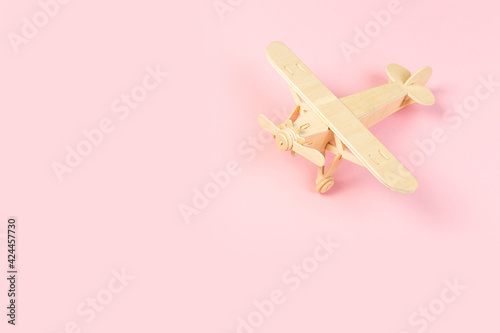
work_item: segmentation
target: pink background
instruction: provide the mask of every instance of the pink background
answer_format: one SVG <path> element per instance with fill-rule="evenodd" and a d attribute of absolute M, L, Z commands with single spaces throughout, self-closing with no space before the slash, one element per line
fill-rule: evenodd
<path fill-rule="evenodd" d="M 239 317 L 247 319 L 256 310 L 254 302 L 268 300 L 273 289 L 283 291 L 284 302 L 252 332 L 499 332 L 499 282 L 498 135 L 500 87 L 496 87 L 465 119 L 452 112 L 454 104 L 473 103 L 481 77 L 500 81 L 498 36 L 500 8 L 497 1 L 401 1 L 395 14 L 378 31 L 372 13 L 389 9 L 391 1 L 269 1 L 257 0 L 229 1 L 233 7 L 220 18 L 211 1 L 74 1 L 60 6 L 58 13 L 16 53 L 8 38 L 9 32 L 20 34 L 24 19 L 41 10 L 36 0 L 3 0 L 0 5 L 0 79 L 1 191 L 0 258 L 6 258 L 6 217 L 17 216 L 19 237 L 18 328 L 6 324 L 6 259 L 2 259 L 1 332 L 237 332 Z M 394 61 L 413 72 L 426 64 L 435 70 L 427 86 L 434 92 L 437 102 L 432 108 L 413 104 L 371 130 L 392 153 L 403 160 L 418 153 L 418 143 L 429 139 L 436 128 L 447 134 L 413 171 L 420 184 L 414 195 L 402 195 L 386 189 L 368 171 L 346 161 L 335 175 L 336 183 L 330 192 L 322 196 L 314 192 L 315 166 L 301 157 L 293 158 L 268 142 L 249 150 L 251 138 L 260 133 L 256 115 L 291 111 L 294 104 L 285 82 L 266 61 L 265 48 L 274 40 L 284 41 L 339 98 L 386 82 L 385 66 Z M 81 163 L 59 181 L 51 164 L 65 161 L 66 145 L 74 148 L 85 138 L 81 131 L 94 129 L 107 117 L 114 127 Z M 182 204 L 192 205 L 194 194 L 212 181 L 209 173 L 223 171 L 231 160 L 238 164 L 240 173 L 230 178 L 229 184 L 187 223 L 179 211 Z M 148 66 L 170 73 L 126 118 L 112 111 L 112 103 L 142 82 Z M 309 262 L 318 244 L 316 239 L 329 237 L 340 245 L 294 292 L 282 278 L 295 263 Z M 373 25 L 369 44 L 347 59 L 339 46 L 354 43 L 356 31 Z M 444 310 L 440 308 L 442 291 L 446 295 L 447 280 L 467 287 Z M 78 315 L 78 308 L 94 297 L 106 303 L 94 317 Z M 119 293 L 109 294 L 109 284 L 116 283 L 113 272 L 124 270 L 133 277 Z M 431 306 L 440 314 L 418 325 L 408 320 L 422 308 Z"/>

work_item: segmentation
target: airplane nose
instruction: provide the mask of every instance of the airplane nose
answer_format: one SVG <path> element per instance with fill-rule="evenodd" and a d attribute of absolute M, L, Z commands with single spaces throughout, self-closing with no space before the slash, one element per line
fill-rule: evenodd
<path fill-rule="evenodd" d="M 286 132 L 282 131 L 276 135 L 275 141 L 278 148 L 283 151 L 287 151 L 291 149 L 293 144 L 293 142 L 290 136 Z"/>

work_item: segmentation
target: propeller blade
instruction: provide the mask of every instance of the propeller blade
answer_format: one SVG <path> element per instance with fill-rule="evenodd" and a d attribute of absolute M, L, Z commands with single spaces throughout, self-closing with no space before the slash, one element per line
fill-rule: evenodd
<path fill-rule="evenodd" d="M 270 132 L 274 135 L 275 135 L 279 132 L 279 128 L 266 117 L 262 114 L 259 114 L 258 119 L 260 126 L 264 129 Z"/>
<path fill-rule="evenodd" d="M 292 147 L 292 150 L 306 158 L 315 164 L 319 166 L 324 166 L 325 164 L 325 159 L 323 155 L 318 151 L 314 149 L 305 147 L 295 142 Z"/>
<path fill-rule="evenodd" d="M 414 84 L 409 86 L 405 86 L 405 89 L 408 94 L 408 96 L 418 103 L 424 105 L 431 105 L 435 103 L 435 98 L 431 91 L 427 88 L 423 86 L 416 84 Z"/>
<path fill-rule="evenodd" d="M 432 68 L 427 66 L 423 67 L 417 71 L 405 82 L 405 86 L 416 84 L 423 86 L 427 83 L 430 78 L 432 74 Z"/>
<path fill-rule="evenodd" d="M 393 64 L 388 65 L 386 70 L 387 74 L 391 80 L 403 84 L 410 78 L 411 74 L 408 70 L 401 66 L 393 63 Z"/>

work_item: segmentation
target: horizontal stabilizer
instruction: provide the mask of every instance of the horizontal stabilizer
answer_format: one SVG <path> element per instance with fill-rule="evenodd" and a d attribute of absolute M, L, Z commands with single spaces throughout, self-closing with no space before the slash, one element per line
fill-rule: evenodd
<path fill-rule="evenodd" d="M 435 103 L 435 97 L 429 89 L 424 86 L 429 80 L 433 70 L 427 66 L 423 67 L 412 75 L 408 70 L 401 66 L 396 64 L 390 64 L 387 68 L 387 74 L 392 81 L 400 84 L 411 99 L 420 104 L 425 105 L 431 105 Z"/>

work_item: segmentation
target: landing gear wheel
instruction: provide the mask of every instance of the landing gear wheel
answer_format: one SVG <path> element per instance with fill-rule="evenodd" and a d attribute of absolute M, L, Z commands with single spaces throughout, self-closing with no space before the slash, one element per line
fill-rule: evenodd
<path fill-rule="evenodd" d="M 316 185 L 316 191 L 323 194 L 324 193 L 325 193 L 329 190 L 330 190 L 334 183 L 334 181 L 333 177 L 327 177 L 323 179 Z"/>

